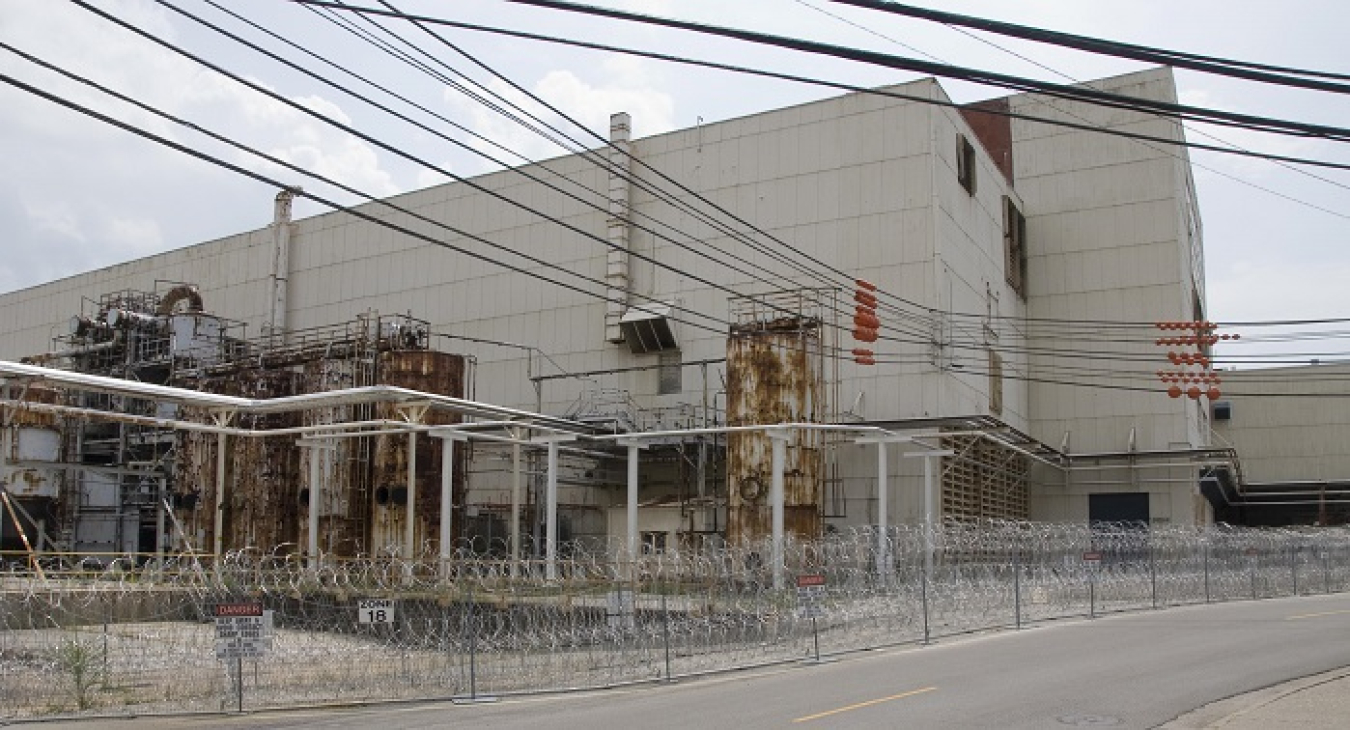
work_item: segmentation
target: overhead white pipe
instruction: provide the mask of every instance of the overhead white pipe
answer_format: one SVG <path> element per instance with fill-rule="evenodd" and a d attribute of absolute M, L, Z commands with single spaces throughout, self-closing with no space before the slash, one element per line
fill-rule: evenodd
<path fill-rule="evenodd" d="M 605 316 L 605 338 L 612 343 L 620 343 L 625 340 L 619 323 L 629 300 L 630 284 L 630 255 L 631 155 L 631 119 L 629 114 L 621 112 L 610 115 L 609 183 L 609 215 L 607 221 L 607 241 L 609 245 L 606 262 L 607 297 Z"/>
<path fill-rule="evenodd" d="M 268 337 L 278 340 L 280 344 L 285 344 L 285 336 L 288 324 L 288 284 L 290 269 L 290 256 L 291 238 L 294 226 L 292 222 L 292 204 L 296 193 L 301 192 L 300 188 L 285 188 L 276 195 L 274 205 L 274 216 L 272 226 L 273 247 L 272 289 L 270 305 Z"/>

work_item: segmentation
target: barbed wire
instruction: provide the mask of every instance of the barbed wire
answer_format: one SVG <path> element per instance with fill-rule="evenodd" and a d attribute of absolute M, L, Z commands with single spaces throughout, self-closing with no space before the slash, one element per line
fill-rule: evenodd
<path fill-rule="evenodd" d="M 212 560 L 209 555 L 119 556 L 101 560 L 55 555 L 9 557 L 0 573 L 0 717 L 8 719 L 67 714 L 179 713 L 317 703 L 490 695 L 615 686 L 803 659 L 814 650 L 835 654 L 1058 618 L 1203 602 L 1342 591 L 1350 585 L 1350 531 L 1341 528 L 1287 529 L 986 522 L 950 523 L 926 533 L 921 527 L 849 530 L 815 541 L 785 539 L 781 571 L 766 563 L 774 548 L 767 540 L 694 548 L 684 546 L 623 560 L 623 542 L 575 542 L 562 546 L 552 575 L 543 560 L 505 560 L 500 545 L 463 545 L 445 562 L 432 555 L 309 560 L 286 549 L 236 551 Z M 212 610 L 217 604 L 244 601 L 261 604 L 271 621 L 262 656 L 221 661 Z M 821 587 L 808 600 L 791 578 L 818 575 Z M 387 600 L 388 614 L 362 616 L 362 601 Z"/>

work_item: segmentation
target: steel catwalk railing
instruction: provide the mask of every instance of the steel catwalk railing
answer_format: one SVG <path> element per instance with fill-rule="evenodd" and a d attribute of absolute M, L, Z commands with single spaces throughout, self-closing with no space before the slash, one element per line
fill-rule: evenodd
<path fill-rule="evenodd" d="M 413 561 L 385 558 L 322 561 L 317 571 L 299 556 L 243 551 L 220 557 L 180 556 L 159 564 L 143 556 L 69 558 L 6 553 L 0 580 L 0 718 L 175 713 L 421 698 L 469 698 L 647 682 L 854 651 L 1053 619 L 1187 604 L 1346 591 L 1350 586 L 1350 530 L 1339 528 L 1262 530 L 989 522 L 947 524 L 936 528 L 931 574 L 926 576 L 922 528 L 893 527 L 881 541 L 870 529 L 845 532 L 817 542 L 786 541 L 786 574 L 824 576 L 824 597 L 814 621 L 800 612 L 796 587 L 774 590 L 768 541 L 697 551 L 673 550 L 618 563 L 624 545 L 570 545 L 560 552 L 556 579 L 548 581 L 546 565 L 460 551 L 443 567 L 432 555 Z M 262 658 L 222 661 L 216 656 L 215 603 L 256 600 L 271 612 L 274 634 Z M 392 623 L 360 623 L 360 599 L 393 599 Z M 884 544 L 894 568 L 879 575 L 873 558 Z"/>

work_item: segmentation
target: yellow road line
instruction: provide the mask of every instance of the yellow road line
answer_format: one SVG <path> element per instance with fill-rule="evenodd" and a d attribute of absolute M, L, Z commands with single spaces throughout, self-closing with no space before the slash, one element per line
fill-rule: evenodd
<path fill-rule="evenodd" d="M 806 722 L 841 713 L 924 693 L 938 689 L 931 686 L 886 697 L 859 703 L 819 713 L 794 719 L 794 723 Z"/>
<path fill-rule="evenodd" d="M 1344 614 L 1350 614 L 1350 610 L 1334 610 L 1336 611 L 1331 611 L 1296 615 L 1287 617 L 1286 620 L 1294 620 Z"/>

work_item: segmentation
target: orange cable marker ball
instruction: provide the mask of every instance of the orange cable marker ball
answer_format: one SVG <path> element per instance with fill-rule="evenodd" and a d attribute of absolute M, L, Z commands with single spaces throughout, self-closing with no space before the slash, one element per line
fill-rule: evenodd
<path fill-rule="evenodd" d="M 859 288 L 864 289 L 870 291 L 876 291 L 877 288 L 876 285 L 868 281 L 861 279 L 855 279 L 855 283 Z"/>
<path fill-rule="evenodd" d="M 1187 396 L 1193 400 L 1198 400 L 1201 394 L 1200 388 L 1196 386 L 1191 386 L 1186 392 Z"/>
<path fill-rule="evenodd" d="M 1221 397 L 1221 392 L 1217 387 L 1212 387 L 1208 389 L 1206 394 L 1210 401 L 1215 401 Z"/>
<path fill-rule="evenodd" d="M 1170 398 L 1179 398 L 1182 394 L 1182 389 L 1178 386 L 1174 385 L 1167 389 L 1167 392 Z"/>

